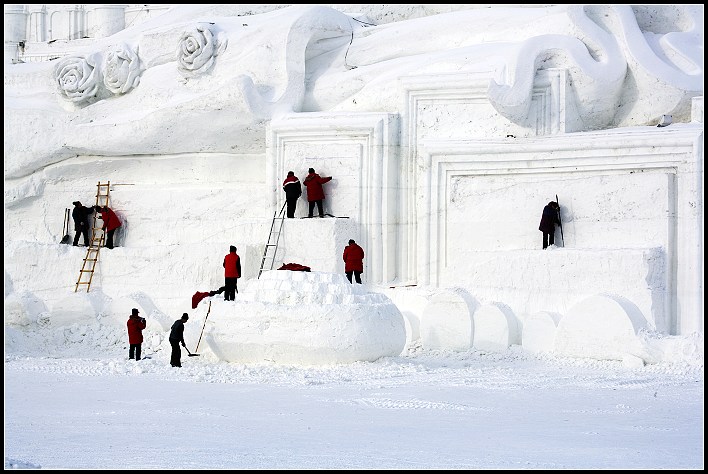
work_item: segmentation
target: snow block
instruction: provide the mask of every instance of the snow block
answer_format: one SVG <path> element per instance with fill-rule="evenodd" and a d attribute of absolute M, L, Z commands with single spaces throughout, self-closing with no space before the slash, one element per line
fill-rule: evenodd
<path fill-rule="evenodd" d="M 524 320 L 522 335 L 522 347 L 526 350 L 532 353 L 549 352 L 553 352 L 554 348 L 557 327 L 562 317 L 559 313 L 541 311 L 530 315 Z"/>
<path fill-rule="evenodd" d="M 646 319 L 638 308 L 630 301 L 620 296 L 602 294 L 587 298 L 574 305 L 560 321 L 556 333 L 555 350 L 558 354 L 566 356 L 613 360 L 624 360 L 626 354 L 639 354 L 643 353 L 638 335 L 639 331 L 647 326 Z"/>
<path fill-rule="evenodd" d="M 420 334 L 423 347 L 427 349 L 436 349 L 464 351 L 471 349 L 475 330 L 473 318 L 474 311 L 480 305 L 463 289 L 455 288 L 442 290 L 432 295 L 422 314 L 420 324 Z"/>
<path fill-rule="evenodd" d="M 494 352 L 503 351 L 507 349 L 511 344 L 520 344 L 520 332 L 519 321 L 510 308 L 501 303 L 496 302 L 480 307 L 474 314 L 474 334 L 473 347 L 478 350 Z"/>
<path fill-rule="evenodd" d="M 89 297 L 87 293 L 70 293 L 69 295 L 59 300 L 51 307 L 49 315 L 49 321 L 52 327 L 57 327 L 70 326 L 75 324 L 82 325 L 87 325 L 96 322 L 96 313 Z M 129 313 L 125 319 L 127 320 Z"/>
<path fill-rule="evenodd" d="M 19 293 L 12 293 L 6 296 L 4 303 L 4 319 L 5 325 L 17 328 L 25 327 L 37 322 L 41 315 L 46 315 L 47 309 L 44 303 L 32 293 L 28 291 L 24 291 Z"/>
<path fill-rule="evenodd" d="M 422 318 L 422 312 L 430 301 L 431 293 L 429 290 L 422 290 L 416 287 L 393 287 L 384 290 L 384 293 L 394 302 L 404 317 L 406 324 L 407 346 L 420 339 L 420 322 Z"/>

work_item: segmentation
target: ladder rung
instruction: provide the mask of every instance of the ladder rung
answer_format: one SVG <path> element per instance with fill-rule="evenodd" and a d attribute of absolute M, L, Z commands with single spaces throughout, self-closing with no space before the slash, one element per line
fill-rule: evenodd
<path fill-rule="evenodd" d="M 79 278 L 77 282 L 75 291 L 78 290 L 79 285 L 86 285 L 90 288 L 91 283 L 98 259 L 100 249 L 104 239 L 104 235 L 96 236 L 103 231 L 102 227 L 97 227 L 97 222 L 98 216 L 94 215 L 90 241 L 85 258 L 83 260 L 83 264 L 79 274 Z M 97 184 L 96 205 L 108 205 L 111 182 L 103 183 L 99 181 Z M 81 281 L 83 275 L 89 273 L 89 281 Z"/>

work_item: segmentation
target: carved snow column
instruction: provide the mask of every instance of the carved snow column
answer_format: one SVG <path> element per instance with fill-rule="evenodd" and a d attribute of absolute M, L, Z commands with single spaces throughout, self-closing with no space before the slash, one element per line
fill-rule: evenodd
<path fill-rule="evenodd" d="M 110 4 L 93 5 L 92 14 L 90 18 L 90 29 L 94 38 L 102 38 L 110 36 L 124 29 L 125 27 L 125 9 L 128 5 Z"/>
<path fill-rule="evenodd" d="M 4 41 L 16 43 L 26 40 L 26 27 L 27 13 L 24 5 L 4 5 Z"/>
<path fill-rule="evenodd" d="M 75 5 L 67 10 L 69 22 L 69 39 L 79 39 L 86 36 L 87 31 L 85 30 L 84 13 L 84 9 L 82 5 Z"/>
<path fill-rule="evenodd" d="M 27 14 L 24 5 L 4 5 L 4 33 L 5 55 L 15 61 L 19 58 L 19 45 L 26 40 L 26 30 Z"/>
<path fill-rule="evenodd" d="M 35 4 L 30 7 L 29 19 L 30 17 L 30 41 L 35 42 L 46 42 L 46 23 L 47 13 L 45 5 L 39 5 Z"/>

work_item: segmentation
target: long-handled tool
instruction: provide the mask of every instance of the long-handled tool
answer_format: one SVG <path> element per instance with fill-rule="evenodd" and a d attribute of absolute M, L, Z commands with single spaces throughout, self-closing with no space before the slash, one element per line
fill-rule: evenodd
<path fill-rule="evenodd" d="M 209 301 L 209 305 L 207 313 L 205 317 L 205 318 L 202 330 L 200 334 L 200 339 L 199 337 L 198 343 L 196 347 L 195 351 L 198 351 L 198 349 L 204 330 L 208 316 L 210 312 L 211 306 L 212 301 Z"/>
<path fill-rule="evenodd" d="M 71 209 L 65 208 L 63 231 L 64 234 L 60 242 L 60 243 L 65 244 L 69 244 L 71 239 L 69 233 L 70 210 Z"/>
<path fill-rule="evenodd" d="M 191 353 L 187 347 L 186 348 L 186 344 L 185 346 L 183 346 L 187 352 L 189 357 L 199 356 L 201 354 L 195 353 Z"/>
<path fill-rule="evenodd" d="M 557 211 L 559 224 L 561 236 L 561 241 L 563 248 L 564 246 L 564 242 L 563 231 L 561 215 L 559 202 L 558 200 L 558 196 L 556 193 L 556 204 L 558 205 L 558 209 Z"/>

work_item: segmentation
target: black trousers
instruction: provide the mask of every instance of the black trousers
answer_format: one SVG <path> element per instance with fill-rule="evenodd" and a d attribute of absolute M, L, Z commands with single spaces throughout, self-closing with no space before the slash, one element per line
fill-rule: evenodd
<path fill-rule="evenodd" d="M 320 217 L 324 217 L 323 206 L 323 201 L 321 200 L 317 200 L 315 201 L 309 201 L 309 208 L 308 217 L 313 217 L 313 213 L 315 205 L 316 203 L 318 208 L 319 214 Z"/>
<path fill-rule="evenodd" d="M 129 353 L 129 359 L 133 359 L 140 360 L 141 358 L 141 343 L 137 343 L 139 344 L 130 344 Z"/>
<path fill-rule="evenodd" d="M 287 217 L 290 218 L 294 218 L 297 203 L 297 199 L 293 200 L 288 200 L 286 201 L 287 205 Z"/>
<path fill-rule="evenodd" d="M 172 349 L 170 362 L 172 367 L 181 367 L 181 356 L 180 341 L 171 339 L 169 340 Z"/>
<path fill-rule="evenodd" d="M 79 240 L 80 236 L 83 235 L 83 239 L 84 243 L 85 246 L 89 246 L 88 226 L 84 226 L 79 230 L 77 230 L 73 241 L 73 245 L 77 247 Z"/>
<path fill-rule="evenodd" d="M 550 245 L 554 245 L 555 229 L 554 232 L 550 233 L 543 232 L 543 249 L 545 249 Z"/>
<path fill-rule="evenodd" d="M 235 294 L 238 293 L 237 284 L 237 278 L 233 277 L 225 277 L 225 284 L 224 301 L 235 301 Z"/>
<path fill-rule="evenodd" d="M 352 282 L 352 274 L 354 274 L 355 279 L 356 283 L 360 284 L 362 283 L 361 279 L 362 271 L 358 271 L 354 270 L 356 271 L 349 271 L 345 272 L 347 277 L 351 284 Z"/>
<path fill-rule="evenodd" d="M 114 234 L 116 230 L 117 229 L 112 229 L 114 230 L 107 231 L 106 247 L 110 249 L 114 248 Z"/>

